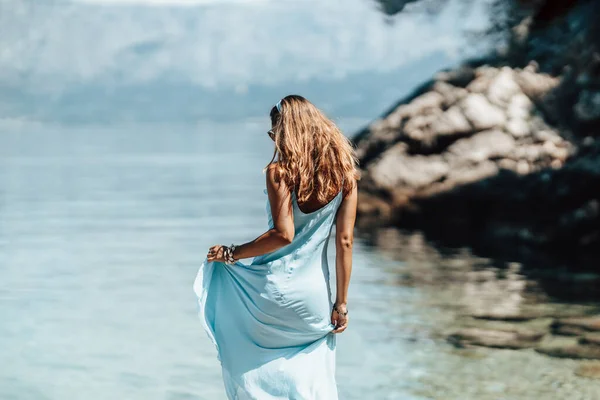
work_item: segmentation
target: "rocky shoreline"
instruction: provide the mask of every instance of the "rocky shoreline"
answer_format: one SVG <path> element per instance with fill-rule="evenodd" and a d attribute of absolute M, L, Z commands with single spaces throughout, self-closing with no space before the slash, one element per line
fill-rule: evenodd
<path fill-rule="evenodd" d="M 480 327 L 465 327 L 454 331 L 447 335 L 447 341 L 458 348 L 470 348 L 479 346 L 503 349 L 521 350 L 530 348 L 541 354 L 553 357 L 574 359 L 587 361 L 587 363 L 580 364 L 575 373 L 581 376 L 600 379 L 600 315 L 583 317 L 553 318 L 549 320 L 543 316 L 539 317 L 542 322 L 532 327 L 538 318 L 526 318 L 515 323 L 514 318 L 518 315 L 491 315 L 484 318 L 489 321 L 502 321 L 503 325 Z M 528 326 L 523 326 L 526 322 L 531 324 Z M 471 317 L 477 319 L 476 315 Z"/>
<path fill-rule="evenodd" d="M 589 136 L 582 138 L 565 133 L 546 121 L 548 94 L 560 86 L 560 79 L 539 72 L 533 64 L 523 69 L 478 65 L 443 72 L 358 135 L 356 143 L 363 173 L 359 189 L 359 229 L 365 232 L 392 227 L 422 232 L 426 240 L 442 247 L 470 247 L 475 254 L 522 266 L 521 272 L 531 278 L 538 278 L 538 286 L 548 297 L 565 298 L 574 297 L 578 301 L 600 301 L 600 275 L 597 269 L 600 252 L 600 142 Z M 583 360 L 575 372 L 579 376 L 600 379 L 600 315 L 560 315 L 553 311 L 546 312 L 519 309 L 513 312 L 489 312 L 466 315 L 466 323 L 445 335 L 446 341 L 459 348 L 478 346 L 516 350 L 531 349 L 546 356 Z"/>
<path fill-rule="evenodd" d="M 402 274 L 398 279 L 407 285 L 466 280 L 465 287 L 471 287 L 465 274 L 479 275 L 479 271 L 456 271 L 442 255 L 466 249 L 475 256 L 491 260 L 500 267 L 483 271 L 510 275 L 515 267 L 526 281 L 506 282 L 520 288 L 529 284 L 545 296 L 547 309 L 528 309 L 519 303 L 528 292 L 511 293 L 512 288 L 502 286 L 496 296 L 516 296 L 515 304 L 500 306 L 488 305 L 479 311 L 474 304 L 453 330 L 440 335 L 457 348 L 485 347 L 537 352 L 552 357 L 582 360 L 574 374 L 584 377 L 600 378 L 600 260 L 600 32 L 594 19 L 600 10 L 600 3 L 588 1 L 574 2 L 562 9 L 555 1 L 542 1 L 538 14 L 518 19 L 505 30 L 509 38 L 506 50 L 484 59 L 469 61 L 454 69 L 440 72 L 356 135 L 354 140 L 361 166 L 362 178 L 359 184 L 358 228 L 362 235 L 386 246 L 386 231 L 407 232 L 440 249 L 440 260 L 430 268 Z M 588 313 L 572 307 L 573 312 L 559 313 L 550 306 L 554 300 L 593 306 Z M 489 293 L 480 293 L 469 300 L 481 306 L 485 303 Z M 394 251 L 410 266 L 413 255 L 405 255 L 400 247 Z M 400 246 L 415 245 L 412 238 Z"/>
<path fill-rule="evenodd" d="M 355 141 L 363 173 L 360 185 L 359 225 L 368 229 L 382 225 L 423 231 L 431 241 L 450 247 L 468 246 L 479 254 L 523 263 L 552 265 L 568 272 L 583 270 L 596 272 L 600 255 L 600 30 L 597 20 L 600 10 L 600 2 L 585 0 L 565 3 L 553 0 L 507 2 L 496 0 L 490 10 L 491 25 L 489 32 L 502 38 L 495 49 L 483 59 L 469 61 L 453 70 L 442 71 L 357 134 Z M 387 14 L 403 11 L 406 1 L 379 1 Z"/>
<path fill-rule="evenodd" d="M 572 299 L 560 300 L 551 294 L 554 282 L 546 282 L 553 276 L 532 278 L 524 265 L 516 262 L 505 264 L 491 258 L 478 256 L 467 248 L 457 250 L 447 249 L 434 245 L 419 231 L 409 232 L 390 227 L 369 231 L 361 231 L 361 240 L 376 248 L 383 258 L 399 261 L 388 284 L 418 289 L 420 301 L 436 318 L 426 336 L 446 345 L 449 352 L 465 357 L 487 357 L 496 352 L 505 353 L 494 357 L 528 357 L 535 353 L 534 358 L 552 363 L 563 363 L 565 368 L 578 376 L 600 379 L 600 362 L 598 350 L 600 346 L 600 303 Z M 567 285 L 563 282 L 557 284 L 557 290 Z"/>
<path fill-rule="evenodd" d="M 565 133 L 548 122 L 547 116 L 556 101 L 551 94 L 560 87 L 561 79 L 538 71 L 533 63 L 523 69 L 482 65 L 466 65 L 452 71 L 444 71 L 357 135 L 355 141 L 363 173 L 360 185 L 359 226 L 389 224 L 404 228 L 423 230 L 432 239 L 450 245 L 479 245 L 511 259 L 523 260 L 523 253 L 542 250 L 570 260 L 569 265 L 592 266 L 600 253 L 600 143 L 590 136 L 582 138 Z M 586 105 L 577 103 L 575 109 L 585 109 Z"/>

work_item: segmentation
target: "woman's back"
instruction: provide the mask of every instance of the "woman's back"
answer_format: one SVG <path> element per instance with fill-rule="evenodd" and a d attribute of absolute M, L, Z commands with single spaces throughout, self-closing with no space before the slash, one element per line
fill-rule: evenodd
<path fill-rule="evenodd" d="M 305 252 L 309 250 L 313 252 L 319 250 L 323 250 L 323 246 L 329 238 L 332 226 L 334 224 L 337 211 L 343 199 L 341 190 L 335 197 L 326 204 L 310 212 L 305 212 L 300 209 L 295 192 L 291 192 L 291 204 L 295 234 L 292 243 L 279 249 L 274 252 L 259 256 L 253 260 L 252 264 L 259 263 L 268 262 L 286 254 L 296 254 L 299 248 L 303 248 Z M 266 204 L 266 209 L 269 228 L 273 228 L 273 217 L 269 200 L 267 197 Z"/>
<path fill-rule="evenodd" d="M 309 214 L 313 213 L 326 206 L 337 197 L 342 190 L 341 187 L 337 194 L 333 195 L 324 202 L 319 199 L 317 195 L 312 195 L 305 201 L 301 204 L 298 203 L 297 197 L 296 192 L 297 194 L 297 189 L 293 192 L 294 200 L 299 211 L 304 214 Z"/>

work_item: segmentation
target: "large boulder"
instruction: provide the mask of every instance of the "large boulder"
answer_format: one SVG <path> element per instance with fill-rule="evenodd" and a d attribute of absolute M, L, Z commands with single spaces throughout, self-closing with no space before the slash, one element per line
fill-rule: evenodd
<path fill-rule="evenodd" d="M 441 156 L 415 156 L 407 154 L 406 147 L 401 143 L 391 148 L 384 153 L 379 161 L 368 170 L 368 174 L 378 187 L 388 190 L 392 190 L 399 187 L 406 187 L 412 189 L 417 189 L 430 184 L 440 179 L 449 172 L 449 166 Z"/>
<path fill-rule="evenodd" d="M 538 72 L 532 65 L 523 69 L 503 67 L 480 66 L 459 72 L 444 71 L 362 132 L 356 142 L 364 177 L 358 189 L 382 200 L 359 209 L 359 218 L 369 215 L 379 216 L 380 222 L 426 230 L 437 240 L 446 240 L 454 246 L 461 240 L 489 242 L 481 247 L 499 248 L 506 242 L 507 252 L 521 257 L 522 252 L 518 244 L 553 252 L 568 248 L 585 255 L 600 253 L 600 191 L 600 147 L 592 136 L 598 97 L 591 88 L 569 103 L 562 97 L 562 102 L 547 101 L 551 92 L 553 97 L 562 79 Z M 590 136 L 580 141 L 547 122 L 561 119 L 547 117 L 564 112 L 556 106 L 562 104 L 572 109 L 575 102 L 578 121 L 588 129 Z M 443 213 L 452 208 L 452 217 Z"/>
<path fill-rule="evenodd" d="M 438 136 L 444 135 L 461 134 L 467 133 L 474 130 L 464 114 L 458 106 L 453 106 L 438 116 L 439 117 L 432 121 L 431 128 L 432 134 Z"/>
<path fill-rule="evenodd" d="M 515 80 L 521 89 L 521 91 L 531 99 L 535 101 L 541 101 L 545 95 L 558 86 L 560 82 L 560 78 L 553 77 L 547 74 L 538 73 L 529 69 L 524 69 L 515 76 Z"/>
<path fill-rule="evenodd" d="M 481 162 L 494 157 L 502 157 L 508 155 L 515 147 L 515 140 L 509 135 L 499 130 L 489 130 L 473 136 L 458 140 L 447 148 L 447 157 L 453 160 L 461 160 L 471 162 Z"/>
<path fill-rule="evenodd" d="M 521 89 L 514 79 L 515 74 L 511 68 L 505 67 L 500 70 L 500 71 L 493 79 L 490 83 L 487 89 L 487 97 L 491 103 L 502 108 L 506 108 L 513 98 L 515 96 L 521 93 Z"/>
<path fill-rule="evenodd" d="M 460 100 L 467 96 L 469 92 L 465 89 L 460 87 L 454 86 L 452 84 L 442 81 L 437 81 L 432 85 L 432 90 L 440 94 L 444 99 L 443 103 L 443 107 L 448 108 L 455 104 Z"/>
<path fill-rule="evenodd" d="M 514 95 L 510 100 L 507 106 L 506 112 L 509 119 L 514 119 L 527 120 L 530 116 L 534 106 L 530 99 L 526 95 L 521 92 Z"/>
<path fill-rule="evenodd" d="M 466 118 L 470 121 L 475 131 L 480 131 L 500 126 L 503 126 L 506 121 L 506 116 L 501 109 L 491 104 L 489 100 L 482 94 L 478 93 L 471 94 L 461 101 L 460 105 Z"/>

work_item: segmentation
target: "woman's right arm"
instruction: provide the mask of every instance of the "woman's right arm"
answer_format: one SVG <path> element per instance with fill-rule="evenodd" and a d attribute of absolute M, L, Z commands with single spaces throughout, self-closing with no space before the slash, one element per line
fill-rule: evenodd
<path fill-rule="evenodd" d="M 347 297 L 352 267 L 352 254 L 357 205 L 357 187 L 355 183 L 353 188 L 344 198 L 337 213 L 336 220 L 336 284 L 337 288 L 336 301 L 336 308 L 342 313 L 347 312 Z M 348 317 L 339 313 L 334 310 L 332 313 L 332 322 L 336 327 L 333 333 L 338 333 L 342 332 L 346 329 L 348 322 Z"/>
<path fill-rule="evenodd" d="M 271 209 L 271 213 L 274 227 L 253 240 L 249 242 L 236 246 L 233 256 L 237 259 L 254 257 L 268 253 L 276 250 L 291 243 L 295 234 L 291 195 L 290 191 L 283 181 L 275 179 L 275 165 L 271 164 L 267 170 L 266 179 L 267 192 Z M 209 248 L 215 252 L 207 255 L 208 261 L 223 261 L 223 246 L 217 245 Z"/>

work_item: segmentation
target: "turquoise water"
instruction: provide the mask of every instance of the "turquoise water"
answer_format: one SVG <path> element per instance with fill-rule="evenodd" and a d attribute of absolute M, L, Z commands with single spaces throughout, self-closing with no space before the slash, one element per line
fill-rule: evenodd
<path fill-rule="evenodd" d="M 189 7 L 156 0 L 94 1 L 0 2 L 0 301 L 0 400 L 104 400 L 225 399 L 216 354 L 197 317 L 192 282 L 210 244 L 250 241 L 266 228 L 263 167 L 272 156 L 272 143 L 267 136 L 269 106 L 289 92 L 304 94 L 336 119 L 345 132 L 352 134 L 439 70 L 479 51 L 463 38 L 462 31 L 481 24 L 481 8 L 460 0 L 446 2 L 438 18 L 408 11 L 388 24 L 371 0 L 294 1 L 196 1 Z M 446 332 L 463 323 L 463 313 L 513 310 L 540 298 L 517 267 L 508 274 L 465 250 L 451 257 L 426 243 L 420 234 L 384 230 L 356 240 L 353 277 L 350 289 L 350 328 L 338 338 L 338 380 L 341 399 L 463 400 L 600 399 L 600 383 L 573 375 L 579 362 L 547 358 L 532 351 L 456 350 L 445 342 Z"/>
<path fill-rule="evenodd" d="M 224 399 L 216 353 L 197 319 L 192 282 L 208 247 L 216 243 L 242 242 L 261 234 L 266 226 L 263 167 L 270 158 L 272 145 L 265 132 L 267 119 L 234 123 L 207 123 L 193 126 L 93 128 L 35 126 L 7 129 L 0 137 L 0 333 L 2 360 L 0 367 L 0 399 L 207 399 Z M 350 292 L 350 329 L 338 338 L 338 379 L 342 399 L 507 399 L 562 399 L 565 393 L 579 393 L 584 400 L 600 392 L 599 384 L 573 376 L 574 362 L 550 359 L 529 351 L 503 351 L 483 349 L 474 353 L 456 351 L 444 341 L 442 333 L 453 324 L 461 309 L 510 306 L 524 297 L 523 278 L 517 274 L 486 280 L 479 275 L 483 261 L 466 254 L 445 261 L 417 235 L 406 238 L 391 231 L 378 236 L 379 250 L 357 240 L 354 271 Z M 417 277 L 421 274 L 445 284 L 435 285 L 402 283 L 407 274 Z M 339 121 L 347 131 L 355 130 L 363 121 Z M 446 275 L 449 269 L 465 276 L 458 285 Z"/>

